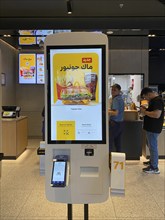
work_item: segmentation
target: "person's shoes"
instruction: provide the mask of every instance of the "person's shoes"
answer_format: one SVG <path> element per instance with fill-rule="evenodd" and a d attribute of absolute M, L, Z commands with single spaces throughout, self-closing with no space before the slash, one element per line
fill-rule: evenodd
<path fill-rule="evenodd" d="M 148 166 L 150 165 L 150 160 L 149 160 L 145 162 L 143 162 L 143 165 Z"/>
<path fill-rule="evenodd" d="M 143 171 L 144 172 L 150 174 L 160 174 L 160 172 L 158 168 L 155 169 L 150 166 L 147 167 L 142 169 Z"/>

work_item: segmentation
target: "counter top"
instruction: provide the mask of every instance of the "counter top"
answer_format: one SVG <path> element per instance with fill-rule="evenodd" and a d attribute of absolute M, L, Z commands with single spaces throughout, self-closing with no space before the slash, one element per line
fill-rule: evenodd
<path fill-rule="evenodd" d="M 21 117 L 11 118 L 2 118 L 2 121 L 11 121 L 9 122 L 13 121 L 17 121 L 27 118 L 27 116 L 19 116 Z"/>
<path fill-rule="evenodd" d="M 124 112 L 139 112 L 136 110 L 124 110 Z"/>
<path fill-rule="evenodd" d="M 28 117 L 26 116 L 19 116 L 21 117 L 13 118 L 3 118 L 2 121 L 2 151 L 4 154 L 3 160 L 4 159 L 16 159 L 26 148 L 28 144 L 27 132 L 28 126 Z"/>
<path fill-rule="evenodd" d="M 141 123 L 139 122 L 143 123 L 143 120 L 138 119 L 136 120 L 124 120 L 124 122 L 125 122 L 135 123 L 133 122 Z"/>

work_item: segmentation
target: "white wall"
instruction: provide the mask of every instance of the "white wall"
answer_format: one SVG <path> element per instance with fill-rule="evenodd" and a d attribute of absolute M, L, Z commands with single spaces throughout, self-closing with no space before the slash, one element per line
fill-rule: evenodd
<path fill-rule="evenodd" d="M 134 87 L 131 93 L 132 95 L 132 100 L 135 104 L 135 105 L 139 106 L 139 100 L 137 99 L 140 94 L 143 87 L 142 75 L 109 75 L 109 78 L 111 78 L 110 82 L 108 83 L 109 91 L 109 98 L 111 95 L 111 91 L 110 86 L 111 86 L 116 83 L 120 85 L 121 87 L 121 89 L 124 95 L 127 95 L 130 87 L 132 87 L 132 80 L 134 80 Z"/>
<path fill-rule="evenodd" d="M 135 105 L 139 106 L 138 96 L 140 95 L 141 91 L 141 76 L 136 75 L 132 76 L 134 75 L 131 75 L 131 80 L 134 79 L 134 87 L 132 93 L 132 99 L 135 103 Z"/>
<path fill-rule="evenodd" d="M 0 40 L 0 47 L 2 56 L 1 57 L 1 72 L 6 74 L 6 83 L 3 87 L 2 85 L 2 105 L 15 105 L 16 103 L 16 83 L 15 85 L 16 79 L 16 58 L 17 50 L 12 47 Z"/>

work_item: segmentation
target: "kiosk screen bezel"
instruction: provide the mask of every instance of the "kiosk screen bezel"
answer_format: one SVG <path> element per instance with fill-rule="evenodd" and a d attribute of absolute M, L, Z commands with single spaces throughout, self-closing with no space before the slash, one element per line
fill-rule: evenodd
<path fill-rule="evenodd" d="M 50 45 L 46 46 L 46 65 L 47 71 L 46 69 L 47 75 L 47 140 L 48 144 L 97 144 L 106 144 L 106 138 L 107 140 L 106 133 L 106 84 L 106 47 L 105 43 L 100 45 L 73 45 L 59 46 Z M 50 65 L 51 59 L 51 50 L 59 50 L 62 49 L 66 49 L 64 50 L 71 49 L 101 49 L 101 59 L 102 63 L 100 64 L 102 73 L 101 80 L 101 87 L 102 107 L 101 109 L 102 113 L 101 118 L 102 116 L 102 127 L 100 130 L 102 136 L 102 140 L 55 140 L 51 138 L 51 134 L 52 130 L 51 125 L 51 90 L 52 92 L 51 83 L 51 69 Z M 97 116 L 96 119 L 97 121 Z"/>

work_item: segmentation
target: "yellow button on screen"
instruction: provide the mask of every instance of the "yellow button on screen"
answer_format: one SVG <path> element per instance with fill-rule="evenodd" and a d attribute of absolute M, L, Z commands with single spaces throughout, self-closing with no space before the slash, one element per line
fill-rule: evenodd
<path fill-rule="evenodd" d="M 56 127 L 57 129 L 57 140 L 75 140 L 75 121 L 57 121 Z"/>

